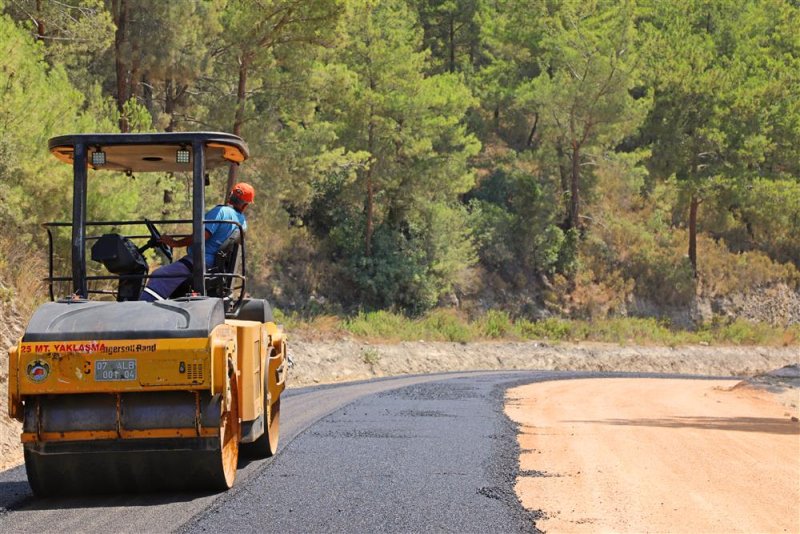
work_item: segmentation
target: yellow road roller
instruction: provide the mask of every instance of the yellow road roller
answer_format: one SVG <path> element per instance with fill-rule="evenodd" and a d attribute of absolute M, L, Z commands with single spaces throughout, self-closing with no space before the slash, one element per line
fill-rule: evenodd
<path fill-rule="evenodd" d="M 250 298 L 247 290 L 245 232 L 240 225 L 220 248 L 210 266 L 205 254 L 205 225 L 220 221 L 204 220 L 207 171 L 246 161 L 249 151 L 243 139 L 223 132 L 136 134 L 84 134 L 55 137 L 48 142 L 52 155 L 73 167 L 72 221 L 46 223 L 50 257 L 48 282 L 51 300 L 36 309 L 19 343 L 9 351 L 9 414 L 23 423 L 22 441 L 28 480 L 36 496 L 167 490 L 225 490 L 234 484 L 240 451 L 259 458 L 275 454 L 279 437 L 280 399 L 289 372 L 285 338 L 266 300 Z M 184 173 L 191 178 L 191 219 L 87 221 L 87 192 L 90 172 L 114 171 L 139 177 L 146 173 Z M 155 247 L 171 262 L 173 252 L 161 241 L 158 225 L 190 226 L 193 239 L 191 276 L 168 298 L 154 302 L 139 301 L 139 295 L 152 274 L 144 252 Z M 58 230 L 72 237 L 68 242 L 71 272 L 55 273 L 54 244 L 58 242 Z M 56 298 L 56 287 L 67 287 L 65 298 Z"/>

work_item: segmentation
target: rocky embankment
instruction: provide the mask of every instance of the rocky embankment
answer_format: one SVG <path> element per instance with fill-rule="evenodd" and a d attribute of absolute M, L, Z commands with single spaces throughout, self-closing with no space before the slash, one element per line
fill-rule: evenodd
<path fill-rule="evenodd" d="M 514 369 L 547 370 L 649 372 L 725 376 L 753 376 L 800 361 L 800 350 L 796 347 L 728 347 L 694 346 L 676 347 L 628 346 L 594 343 L 588 344 L 525 342 L 448 343 L 436 342 L 405 342 L 397 344 L 372 344 L 358 340 L 312 341 L 290 337 L 290 355 L 295 363 L 290 378 L 292 386 L 298 387 L 312 384 L 398 375 L 470 370 L 510 370 Z"/>

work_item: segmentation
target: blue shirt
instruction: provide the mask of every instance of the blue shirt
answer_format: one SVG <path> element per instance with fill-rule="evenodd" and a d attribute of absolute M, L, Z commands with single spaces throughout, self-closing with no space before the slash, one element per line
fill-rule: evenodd
<path fill-rule="evenodd" d="M 205 231 L 212 235 L 205 241 L 205 254 L 206 268 L 210 267 L 214 262 L 214 257 L 221 246 L 237 227 L 233 224 L 215 222 L 205 224 Z M 237 211 L 232 207 L 228 205 L 217 205 L 206 213 L 205 220 L 222 221 L 232 221 L 237 222 L 242 225 L 243 230 L 247 229 L 246 219 L 244 214 Z M 190 259 L 192 256 L 192 245 L 186 250 Z"/>

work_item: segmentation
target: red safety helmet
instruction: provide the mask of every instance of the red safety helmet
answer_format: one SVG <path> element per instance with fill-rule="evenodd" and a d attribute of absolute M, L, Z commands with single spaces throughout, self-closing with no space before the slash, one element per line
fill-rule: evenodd
<path fill-rule="evenodd" d="M 247 183 L 241 182 L 233 186 L 230 193 L 231 200 L 236 204 L 249 204 L 254 201 L 255 191 L 251 185 Z"/>

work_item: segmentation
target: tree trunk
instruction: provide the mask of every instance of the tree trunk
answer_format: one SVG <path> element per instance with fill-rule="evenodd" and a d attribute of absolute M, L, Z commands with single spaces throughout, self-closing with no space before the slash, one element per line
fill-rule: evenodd
<path fill-rule="evenodd" d="M 533 147 L 535 137 L 539 121 L 539 117 L 538 113 L 534 116 L 534 121 L 529 134 L 526 145 L 529 148 Z"/>
<path fill-rule="evenodd" d="M 580 145 L 576 142 L 572 142 L 572 160 L 570 180 L 570 192 L 569 215 L 569 228 L 580 228 L 579 211 L 580 203 L 579 199 L 580 191 L 579 187 L 580 183 Z"/>
<path fill-rule="evenodd" d="M 174 84 L 173 80 L 170 78 L 165 81 L 165 92 L 164 111 L 170 118 L 169 123 L 166 128 L 167 133 L 174 131 L 175 122 L 174 117 L 175 105 Z"/>
<path fill-rule="evenodd" d="M 147 72 L 145 72 L 142 77 L 140 82 L 142 93 L 142 98 L 145 106 L 154 122 L 157 115 L 157 110 L 156 110 L 153 92 L 153 88 Z"/>
<path fill-rule="evenodd" d="M 36 31 L 37 35 L 37 40 L 42 40 L 45 35 L 45 26 L 44 19 L 42 15 L 42 0 L 36 0 L 36 10 L 37 16 L 35 20 L 36 25 L 37 29 Z"/>
<path fill-rule="evenodd" d="M 569 191 L 569 172 L 564 163 L 565 155 L 562 141 L 558 140 L 556 144 L 556 150 L 557 156 L 561 190 L 562 206 L 564 215 L 563 224 L 560 226 L 565 230 L 569 228 L 569 216 L 570 210 L 567 195 Z"/>
<path fill-rule="evenodd" d="M 448 31 L 449 47 L 449 72 L 455 72 L 455 24 L 454 17 L 452 14 L 449 18 L 449 27 Z"/>
<path fill-rule="evenodd" d="M 129 98 L 141 96 L 140 89 L 141 85 L 139 82 L 141 66 L 141 60 L 142 60 L 138 36 L 133 35 L 130 39 L 129 38 L 131 47 L 130 60 L 129 87 Z"/>
<path fill-rule="evenodd" d="M 129 132 L 129 125 L 127 119 L 124 114 L 124 106 L 128 96 L 128 69 L 124 59 L 125 55 L 125 45 L 127 41 L 127 30 L 128 8 L 127 0 L 114 0 L 113 7 L 114 22 L 117 28 L 115 34 L 114 46 L 115 54 L 116 90 L 116 95 L 117 107 L 120 114 L 119 123 L 120 132 Z"/>
<path fill-rule="evenodd" d="M 700 203 L 695 194 L 693 193 L 691 197 L 689 219 L 689 248 L 688 252 L 693 275 L 696 280 L 697 277 L 697 245 L 696 241 L 697 231 L 697 217 L 698 207 Z"/>
<path fill-rule="evenodd" d="M 373 161 L 371 161 L 366 174 L 367 188 L 366 211 L 365 246 L 365 255 L 369 258 L 372 254 L 372 238 L 374 231 L 374 202 Z M 370 112 L 370 122 L 368 128 L 368 151 L 372 156 L 374 148 L 374 123 L 372 109 Z"/>
<path fill-rule="evenodd" d="M 246 100 L 246 90 L 248 71 L 250 62 L 250 58 L 248 54 L 243 54 L 240 61 L 237 94 L 237 103 L 232 132 L 235 135 L 240 136 L 244 120 Z M 236 182 L 238 175 L 238 165 L 232 163 L 229 167 L 229 171 L 226 189 L 223 193 L 226 196 Z"/>

